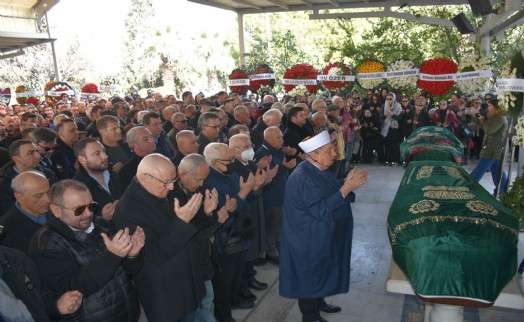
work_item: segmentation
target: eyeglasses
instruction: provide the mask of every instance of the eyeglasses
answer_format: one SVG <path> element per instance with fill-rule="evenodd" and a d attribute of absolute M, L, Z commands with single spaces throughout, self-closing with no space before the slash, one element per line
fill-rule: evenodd
<path fill-rule="evenodd" d="M 36 145 L 44 150 L 44 152 L 49 152 L 55 149 L 57 149 L 57 146 L 49 147 L 42 146 L 41 144 L 37 143 Z"/>
<path fill-rule="evenodd" d="M 188 122 L 187 118 L 186 120 L 178 120 L 174 122 L 181 123 L 187 123 Z"/>
<path fill-rule="evenodd" d="M 70 208 L 66 207 L 63 205 L 56 204 L 58 207 L 73 211 L 73 212 L 76 217 L 80 216 L 85 212 L 86 208 L 91 212 L 94 212 L 96 209 L 98 204 L 95 202 L 91 202 L 91 203 L 74 208 Z"/>
<path fill-rule="evenodd" d="M 204 126 L 212 128 L 219 130 L 223 127 L 220 125 L 211 126 L 206 124 L 201 124 Z"/>
<path fill-rule="evenodd" d="M 174 184 L 175 183 L 177 179 L 176 178 L 172 180 L 161 180 L 147 173 L 144 174 L 154 179 L 163 184 L 164 188 L 168 187 L 170 184 Z"/>

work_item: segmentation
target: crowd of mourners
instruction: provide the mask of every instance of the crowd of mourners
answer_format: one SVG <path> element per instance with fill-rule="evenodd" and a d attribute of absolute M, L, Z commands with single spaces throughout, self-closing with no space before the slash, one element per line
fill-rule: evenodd
<path fill-rule="evenodd" d="M 60 320 L 85 321 L 138 321 L 141 307 L 149 321 L 234 321 L 231 310 L 252 308 L 257 298 L 250 289 L 263 290 L 269 286 L 256 278 L 258 264 L 279 265 L 279 239 L 285 188 L 290 173 L 306 157 L 299 146 L 300 142 L 325 130 L 329 132 L 337 153 L 331 170 L 343 179 L 356 163 L 378 162 L 391 167 L 400 164 L 400 143 L 419 127 L 433 125 L 448 128 L 465 144 L 464 162 L 479 157 L 484 133 L 480 124 L 493 95 L 467 101 L 454 93 L 449 101 L 431 102 L 426 94 L 397 95 L 385 88 L 378 91 L 317 96 L 308 94 L 278 98 L 270 93 L 259 97 L 220 92 L 210 97 L 185 91 L 180 99 L 148 90 L 146 98 L 139 95 L 105 98 L 91 96 L 80 99 L 65 94 L 55 103 L 0 105 L 0 277 L 0 294 L 5 300 L 0 315 L 5 319 L 19 317 L 37 321 Z"/>

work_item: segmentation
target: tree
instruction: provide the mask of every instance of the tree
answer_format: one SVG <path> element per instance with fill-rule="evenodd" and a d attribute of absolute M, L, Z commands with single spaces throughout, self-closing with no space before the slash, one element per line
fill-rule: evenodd
<path fill-rule="evenodd" d="M 125 20 L 125 26 L 127 37 L 124 41 L 124 48 L 125 52 L 123 66 L 123 83 L 124 88 L 132 91 L 137 91 L 144 87 L 153 87 L 157 82 L 160 75 L 158 71 L 161 61 L 154 43 L 154 31 L 155 29 L 153 24 L 155 15 L 155 11 L 151 0 L 132 0 L 129 7 L 128 16 Z"/>

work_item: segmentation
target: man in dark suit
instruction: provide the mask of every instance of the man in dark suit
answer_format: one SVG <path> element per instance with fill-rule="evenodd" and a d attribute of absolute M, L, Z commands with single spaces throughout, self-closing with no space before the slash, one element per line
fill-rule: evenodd
<path fill-rule="evenodd" d="M 3 226 L 2 239 L 2 245 L 20 250 L 26 253 L 33 234 L 47 222 L 47 213 L 49 210 L 49 205 L 50 201 L 49 196 L 50 187 L 47 179 L 42 173 L 35 171 L 28 171 L 20 174 L 13 179 L 12 185 L 16 202 L 6 214 L 0 218 L 0 226 Z"/>
<path fill-rule="evenodd" d="M 198 122 L 198 128 L 200 129 L 200 133 L 198 134 L 197 139 L 199 146 L 198 153 L 202 155 L 205 148 L 208 144 L 214 142 L 218 142 L 220 132 L 221 128 L 221 122 L 220 118 L 216 113 L 208 112 L 201 115 Z"/>

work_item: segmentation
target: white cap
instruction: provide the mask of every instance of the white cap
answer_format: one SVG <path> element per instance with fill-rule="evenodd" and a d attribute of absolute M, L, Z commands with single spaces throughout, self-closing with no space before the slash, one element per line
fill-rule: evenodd
<path fill-rule="evenodd" d="M 327 130 L 324 130 L 324 131 L 299 143 L 299 147 L 306 153 L 309 153 L 318 149 L 330 143 L 331 143 L 330 135 L 329 134 Z"/>

